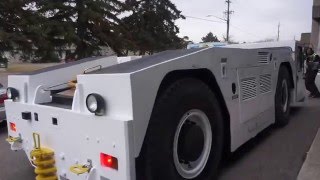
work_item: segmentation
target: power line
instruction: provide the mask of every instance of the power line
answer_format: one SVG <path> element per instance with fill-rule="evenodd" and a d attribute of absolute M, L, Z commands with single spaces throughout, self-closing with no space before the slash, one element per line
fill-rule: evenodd
<path fill-rule="evenodd" d="M 184 16 L 188 18 L 195 19 L 205 21 L 216 23 L 226 23 L 226 19 L 225 22 L 220 21 L 216 21 L 202 18 L 191 16 Z M 249 34 L 258 38 L 262 38 L 260 37 L 255 34 L 244 30 L 238 26 L 237 26 L 230 24 L 230 26 L 235 28 L 244 33 L 245 33 Z M 210 15 L 207 17 L 211 16 L 215 17 L 212 15 Z"/>
<path fill-rule="evenodd" d="M 227 20 L 223 18 L 213 15 L 207 15 L 207 17 L 214 17 L 218 19 L 222 20 L 226 22 Z"/>
<path fill-rule="evenodd" d="M 255 38 L 259 38 L 260 40 L 261 36 L 260 38 L 259 36 L 255 34 L 244 30 L 238 26 L 233 25 L 229 25 L 231 26 L 237 29 L 238 29 L 238 30 L 251 35 L 257 37 Z"/>
<path fill-rule="evenodd" d="M 197 17 L 190 16 L 186 16 L 185 14 L 186 19 L 187 18 L 195 19 L 199 20 L 211 22 L 218 23 L 225 23 L 227 22 L 217 21 L 211 20 Z"/>

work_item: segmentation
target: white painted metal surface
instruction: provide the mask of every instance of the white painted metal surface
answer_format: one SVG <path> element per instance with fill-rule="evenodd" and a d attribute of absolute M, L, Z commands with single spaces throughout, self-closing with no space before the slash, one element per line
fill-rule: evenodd
<path fill-rule="evenodd" d="M 319 72 L 316 78 L 316 84 L 319 90 L 320 88 L 320 74 Z"/>
<path fill-rule="evenodd" d="M 276 45 L 264 45 L 245 47 L 233 46 L 229 48 L 212 48 L 183 51 L 170 51 L 166 53 L 140 59 L 132 58 L 121 58 L 111 57 L 94 60 L 75 65 L 37 74 L 9 76 L 9 86 L 18 89 L 20 96 L 19 102 L 6 101 L 8 120 L 17 124 L 17 132 L 9 131 L 10 136 L 16 137 L 20 134 L 23 140 L 22 147 L 28 156 L 33 146 L 31 134 L 35 132 L 41 135 L 43 145 L 55 151 L 58 170 L 58 174 L 72 180 L 85 179 L 90 175 L 76 176 L 67 169 L 72 165 L 78 163 L 84 163 L 89 159 L 93 161 L 94 171 L 90 176 L 90 180 L 100 180 L 100 177 L 112 180 L 135 180 L 135 158 L 139 156 L 157 94 L 162 81 L 168 73 L 179 70 L 185 70 L 206 69 L 213 73 L 226 104 L 230 116 L 231 152 L 235 150 L 266 127 L 275 122 L 275 115 L 274 100 L 279 68 L 282 62 L 287 62 L 292 68 L 295 86 L 297 76 L 295 66 L 295 62 L 292 58 L 292 43 L 283 43 Z M 78 82 L 70 109 L 50 106 L 41 104 L 49 102 L 53 99 L 44 89 L 68 81 L 76 77 Z M 87 110 L 85 101 L 87 96 L 92 93 L 100 94 L 106 100 L 106 114 L 102 116 L 96 116 Z M 101 167 L 99 157 L 100 153 L 105 153 L 118 158 L 119 162 L 119 171 Z M 83 70 L 97 65 L 113 67 L 82 75 Z M 21 120 L 21 112 L 32 112 L 32 121 Z M 53 125 L 52 118 L 58 118 L 58 125 Z M 34 113 L 38 113 L 39 120 L 35 121 Z M 232 84 L 236 84 L 236 91 L 232 92 Z M 293 90 L 293 97 L 297 96 L 297 92 Z M 121 62 L 122 65 L 111 66 Z"/>
<path fill-rule="evenodd" d="M 127 62 L 134 60 L 140 59 L 142 56 L 128 56 L 124 57 L 120 57 L 116 58 L 118 59 L 118 62 L 119 64 Z"/>
<path fill-rule="evenodd" d="M 289 41 L 270 42 L 254 43 L 253 43 L 233 44 L 225 46 L 227 48 L 233 48 L 250 49 L 257 49 L 262 48 L 260 49 L 271 48 L 277 48 L 288 47 L 292 49 L 292 51 L 295 51 L 296 47 L 296 41 L 292 40 L 287 40 Z"/>

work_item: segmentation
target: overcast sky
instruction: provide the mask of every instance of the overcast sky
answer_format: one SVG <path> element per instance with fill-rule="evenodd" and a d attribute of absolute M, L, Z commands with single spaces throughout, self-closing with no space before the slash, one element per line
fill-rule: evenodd
<path fill-rule="evenodd" d="M 240 42 L 251 42 L 271 38 L 275 39 L 277 36 L 277 27 L 279 22 L 281 23 L 280 34 L 280 40 L 291 40 L 295 37 L 299 40 L 302 33 L 311 31 L 312 3 L 313 0 L 232 0 L 231 9 L 235 12 L 231 17 L 231 26 L 230 33 L 233 40 Z M 178 9 L 182 11 L 183 15 L 207 19 L 215 21 L 220 21 L 219 19 L 212 17 L 205 17 L 208 15 L 214 15 L 220 17 L 224 17 L 223 10 L 224 12 L 227 6 L 224 0 L 173 0 L 171 1 L 177 5 Z M 191 40 L 197 42 L 201 41 L 201 38 L 210 31 L 217 35 L 220 40 L 226 33 L 226 23 L 216 23 L 188 18 L 185 20 L 178 20 L 177 24 L 180 28 L 180 37 L 189 36 Z"/>

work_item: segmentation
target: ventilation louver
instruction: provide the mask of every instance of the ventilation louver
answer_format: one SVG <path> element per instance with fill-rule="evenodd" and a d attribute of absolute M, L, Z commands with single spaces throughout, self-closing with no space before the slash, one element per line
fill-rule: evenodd
<path fill-rule="evenodd" d="M 268 52 L 258 52 L 258 58 L 259 64 L 268 64 L 269 62 L 270 57 L 270 53 Z"/>
<path fill-rule="evenodd" d="M 257 95 L 257 89 L 256 78 L 252 77 L 254 78 L 247 78 L 242 80 L 241 83 L 242 100 L 245 101 L 256 97 Z"/>
<path fill-rule="evenodd" d="M 271 75 L 269 74 L 265 74 L 267 75 L 260 75 L 260 93 L 262 94 L 266 93 L 271 92 Z"/>

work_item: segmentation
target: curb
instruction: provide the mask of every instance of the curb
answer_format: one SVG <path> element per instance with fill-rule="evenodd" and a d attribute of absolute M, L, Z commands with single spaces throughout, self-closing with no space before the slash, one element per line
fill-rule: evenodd
<path fill-rule="evenodd" d="M 310 149 L 307 153 L 306 159 L 301 169 L 297 178 L 297 180 L 320 180 L 320 129 L 319 129 L 316 136 Z"/>

